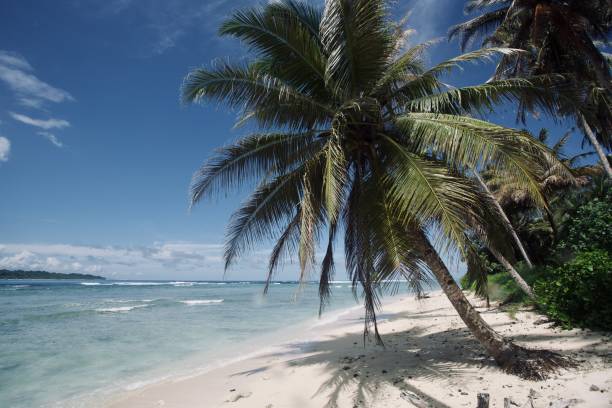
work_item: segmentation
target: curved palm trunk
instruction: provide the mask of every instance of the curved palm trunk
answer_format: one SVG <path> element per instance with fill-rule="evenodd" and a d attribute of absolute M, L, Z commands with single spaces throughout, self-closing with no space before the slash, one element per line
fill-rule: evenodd
<path fill-rule="evenodd" d="M 583 126 L 585 133 L 592 145 L 595 149 L 604 168 L 606 172 L 608 177 L 612 179 L 612 169 L 603 149 L 601 145 L 598 141 L 595 135 L 583 115 L 579 114 L 581 122 Z"/>
<path fill-rule="evenodd" d="M 546 350 L 532 350 L 521 347 L 506 339 L 492 328 L 480 315 L 469 302 L 455 281 L 436 251 L 422 231 L 416 230 L 414 234 L 414 247 L 420 254 L 432 272 L 442 289 L 461 318 L 471 332 L 480 343 L 495 360 L 499 366 L 508 372 L 529 380 L 542 380 L 547 378 L 549 372 L 553 372 L 563 367 L 570 367 L 575 366 L 575 361 Z"/>
<path fill-rule="evenodd" d="M 512 343 L 491 328 L 470 303 L 431 244 L 426 236 L 421 232 L 415 232 L 416 236 L 414 245 L 425 261 L 440 285 L 443 291 L 463 321 L 472 333 L 499 365 L 503 366 L 507 365 L 512 356 L 513 350 Z"/>
<path fill-rule="evenodd" d="M 533 268 L 533 265 L 523 245 L 510 221 L 503 209 L 499 203 L 495 198 L 490 190 L 478 172 L 474 168 L 473 172 L 477 180 L 485 192 L 491 199 L 495 206 L 498 212 L 501 216 L 505 223 L 514 240 L 529 268 Z"/>
<path fill-rule="evenodd" d="M 516 270 L 513 266 L 503 255 L 498 252 L 494 250 L 489 248 L 494 257 L 506 268 L 508 272 L 518 285 L 521 289 L 530 299 L 535 300 L 535 297 L 532 289 L 529 285 Z"/>

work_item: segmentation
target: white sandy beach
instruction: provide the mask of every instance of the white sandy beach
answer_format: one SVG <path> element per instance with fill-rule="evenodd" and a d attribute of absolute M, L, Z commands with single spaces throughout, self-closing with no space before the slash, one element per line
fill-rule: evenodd
<path fill-rule="evenodd" d="M 486 320 L 504 335 L 530 347 L 551 349 L 573 357 L 580 362 L 580 368 L 561 372 L 542 382 L 525 381 L 501 372 L 469 333 L 445 297 L 435 291 L 429 298 L 420 301 L 407 297 L 385 305 L 379 327 L 387 348 L 367 343 L 364 349 L 362 311 L 357 308 L 313 327 L 302 340 L 275 345 L 256 355 L 198 375 L 169 380 L 117 395 L 107 406 L 116 408 L 163 407 L 181 408 L 210 407 L 252 407 L 271 408 L 296 407 L 476 407 L 477 392 L 490 393 L 492 407 L 502 407 L 504 398 L 510 397 L 515 407 L 612 407 L 612 356 L 611 337 L 588 331 L 564 331 L 542 322 L 541 316 L 527 310 L 519 311 L 513 320 L 507 313 L 495 308 L 479 308 Z"/>

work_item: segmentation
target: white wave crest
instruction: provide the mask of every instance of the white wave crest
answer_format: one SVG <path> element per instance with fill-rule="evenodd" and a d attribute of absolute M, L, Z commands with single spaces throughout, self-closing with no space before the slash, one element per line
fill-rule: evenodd
<path fill-rule="evenodd" d="M 112 284 L 122 286 L 151 286 L 166 285 L 169 283 L 163 282 L 115 282 Z"/>
<path fill-rule="evenodd" d="M 135 305 L 133 306 L 116 307 L 106 308 L 101 308 L 95 309 L 95 311 L 103 313 L 111 313 L 122 312 L 126 312 L 139 308 L 147 307 L 149 305 Z"/>
<path fill-rule="evenodd" d="M 175 282 L 171 282 L 169 283 L 176 287 L 188 287 L 193 286 L 198 283 L 192 282 L 186 282 L 179 281 Z"/>
<path fill-rule="evenodd" d="M 215 304 L 221 303 L 225 300 L 223 299 L 209 299 L 205 300 L 188 300 L 180 301 L 180 302 L 190 306 L 198 305 Z"/>

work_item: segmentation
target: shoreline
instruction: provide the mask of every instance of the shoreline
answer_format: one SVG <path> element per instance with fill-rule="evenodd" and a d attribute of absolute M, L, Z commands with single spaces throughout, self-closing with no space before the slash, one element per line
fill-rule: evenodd
<path fill-rule="evenodd" d="M 80 394 L 66 400 L 59 402 L 60 406 L 80 407 L 85 406 L 106 407 L 120 396 L 125 396 L 161 384 L 187 380 L 246 361 L 277 350 L 284 345 L 297 341 L 306 342 L 314 341 L 320 337 L 328 326 L 333 324 L 341 317 L 349 315 L 359 318 L 363 313 L 363 307 L 359 304 L 354 304 L 325 311 L 321 317 L 310 317 L 265 334 L 260 334 L 248 341 L 241 341 L 212 352 L 203 350 L 194 354 L 190 358 L 182 359 L 147 372 L 136 378 L 128 378 L 115 382 L 111 385 L 93 390 L 89 393 Z M 383 299 L 383 304 L 408 296 L 408 294 L 389 296 Z M 198 363 L 189 363 L 189 361 L 201 361 Z M 237 355 L 235 349 L 240 349 Z"/>
<path fill-rule="evenodd" d="M 363 317 L 361 305 L 335 311 L 333 316 L 320 323 L 309 321 L 283 329 L 283 333 L 293 329 L 291 338 L 278 338 L 272 344 L 217 365 L 211 364 L 206 370 L 169 378 L 111 396 L 102 406 L 112 408 L 145 407 L 243 407 L 258 406 L 272 408 L 297 406 L 314 408 L 323 406 L 354 407 L 435 406 L 445 407 L 475 406 L 477 392 L 490 392 L 492 407 L 502 407 L 504 397 L 510 397 L 522 406 L 532 392 L 536 406 L 566 401 L 566 406 L 607 407 L 612 399 L 612 367 L 610 335 L 584 330 L 563 331 L 538 322 L 542 317 L 528 310 L 519 310 L 514 321 L 507 313 L 494 309 L 479 309 L 487 321 L 504 335 L 530 347 L 551 349 L 570 355 L 581 362 L 579 369 L 560 372 L 544 382 L 524 381 L 501 372 L 471 336 L 440 291 L 434 291 L 425 299 L 419 301 L 408 295 L 400 295 L 385 302 L 379 318 L 379 329 L 385 342 L 385 348 L 366 342 L 365 347 L 362 339 Z M 600 391 L 591 391 L 593 385 Z"/>

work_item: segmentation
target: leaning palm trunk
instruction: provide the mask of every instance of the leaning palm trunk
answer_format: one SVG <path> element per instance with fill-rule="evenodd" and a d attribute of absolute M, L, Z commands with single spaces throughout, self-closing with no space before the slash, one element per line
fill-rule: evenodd
<path fill-rule="evenodd" d="M 511 234 L 514 240 L 529 268 L 533 268 L 533 265 L 522 243 L 510 221 L 503 209 L 499 203 L 495 198 L 490 190 L 478 172 L 475 169 L 473 172 L 477 180 L 485 192 L 491 199 L 496 209 L 502 218 L 508 230 Z"/>
<path fill-rule="evenodd" d="M 516 270 L 513 266 L 504 256 L 494 249 L 490 249 L 491 252 L 496 259 L 506 268 L 508 272 L 517 284 L 521 289 L 530 299 L 535 300 L 535 296 L 532 289 L 529 285 Z"/>
<path fill-rule="evenodd" d="M 494 330 L 481 316 L 470 303 L 457 284 L 435 249 L 424 234 L 420 231 L 414 231 L 414 247 L 421 255 L 435 277 L 441 288 L 465 324 L 478 341 L 504 370 L 528 379 L 539 380 L 546 378 L 545 373 L 573 363 L 554 353 L 546 351 L 525 349 L 506 339 Z"/>
<path fill-rule="evenodd" d="M 612 179 L 612 169 L 605 153 L 601 145 L 598 141 L 595 135 L 583 115 L 580 115 L 580 119 L 585 132 L 588 138 L 592 145 L 595 149 L 604 168 L 608 176 L 608 177 Z"/>

